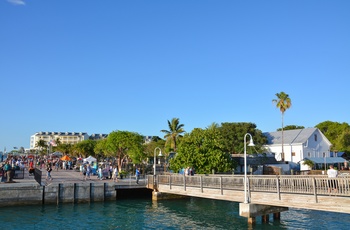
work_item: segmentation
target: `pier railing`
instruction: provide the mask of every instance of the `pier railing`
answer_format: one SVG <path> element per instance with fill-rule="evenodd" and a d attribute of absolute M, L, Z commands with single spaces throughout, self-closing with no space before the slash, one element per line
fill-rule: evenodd
<path fill-rule="evenodd" d="M 249 175 L 247 179 L 247 185 L 248 192 L 265 192 L 284 193 L 299 194 L 322 195 L 328 195 L 331 191 L 336 193 L 339 196 L 350 196 L 350 177 L 347 176 L 335 178 L 327 178 L 327 176 L 313 176 L 301 175 L 297 176 L 293 175 L 255 175 L 251 176 Z M 182 186 L 186 191 L 186 187 L 208 188 L 226 190 L 244 190 L 244 176 L 240 175 L 212 175 L 208 176 L 204 175 L 187 176 L 176 174 L 170 174 L 168 175 L 157 175 L 156 181 L 158 185 Z"/>

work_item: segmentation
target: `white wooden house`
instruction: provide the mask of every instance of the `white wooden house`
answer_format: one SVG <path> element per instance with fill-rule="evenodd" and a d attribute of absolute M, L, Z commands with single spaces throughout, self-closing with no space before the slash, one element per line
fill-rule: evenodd
<path fill-rule="evenodd" d="M 311 158 L 320 157 L 325 158 L 330 157 L 330 149 L 332 144 L 330 142 L 323 134 L 319 129 L 315 128 L 308 128 L 304 129 L 287 130 L 283 132 L 284 139 L 283 142 L 284 155 L 282 152 L 282 131 L 272 132 L 267 132 L 263 134 L 268 138 L 268 143 L 264 146 L 269 153 L 274 153 L 277 161 L 283 161 L 299 163 L 301 161 L 305 158 Z"/>

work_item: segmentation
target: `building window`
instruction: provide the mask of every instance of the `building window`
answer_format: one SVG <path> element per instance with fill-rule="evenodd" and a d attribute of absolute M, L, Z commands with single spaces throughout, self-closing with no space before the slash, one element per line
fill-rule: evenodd
<path fill-rule="evenodd" d="M 317 141 L 317 136 L 318 135 L 314 134 L 314 139 L 316 143 Z"/>
<path fill-rule="evenodd" d="M 292 156 L 295 156 L 295 152 L 292 152 Z"/>
<path fill-rule="evenodd" d="M 324 151 L 323 153 L 323 157 L 326 157 L 326 155 Z"/>
<path fill-rule="evenodd" d="M 308 157 L 311 157 L 311 153 L 309 151 L 308 153 Z"/>

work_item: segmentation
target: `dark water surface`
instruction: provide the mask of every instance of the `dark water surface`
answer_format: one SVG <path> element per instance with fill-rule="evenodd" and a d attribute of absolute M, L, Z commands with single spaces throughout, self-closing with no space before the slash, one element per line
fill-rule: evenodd
<path fill-rule="evenodd" d="M 281 220 L 277 221 L 273 220 L 271 215 L 269 223 L 261 223 L 261 218 L 257 218 L 257 223 L 252 227 L 247 224 L 247 219 L 239 216 L 239 204 L 231 202 L 213 200 L 196 198 L 188 198 L 190 199 L 178 200 L 153 201 L 147 199 L 120 200 L 116 201 L 76 204 L 69 204 L 34 206 L 22 206 L 2 208 L 0 221 L 2 230 L 5 225 L 9 229 L 86 229 L 202 229 L 310 229 L 350 229 L 350 214 L 330 213 L 306 210 L 290 209 L 289 211 L 281 213 Z"/>

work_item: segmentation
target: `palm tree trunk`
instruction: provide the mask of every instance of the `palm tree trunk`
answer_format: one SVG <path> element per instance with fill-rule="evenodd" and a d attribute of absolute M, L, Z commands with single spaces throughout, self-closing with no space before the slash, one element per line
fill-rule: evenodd
<path fill-rule="evenodd" d="M 284 115 L 282 112 L 282 150 L 281 157 L 283 162 L 284 160 L 284 127 L 283 129 L 284 125 L 284 121 L 283 116 Z"/>
<path fill-rule="evenodd" d="M 173 137 L 174 151 L 175 153 L 176 151 L 176 147 L 177 149 L 176 142 L 176 137 Z"/>

